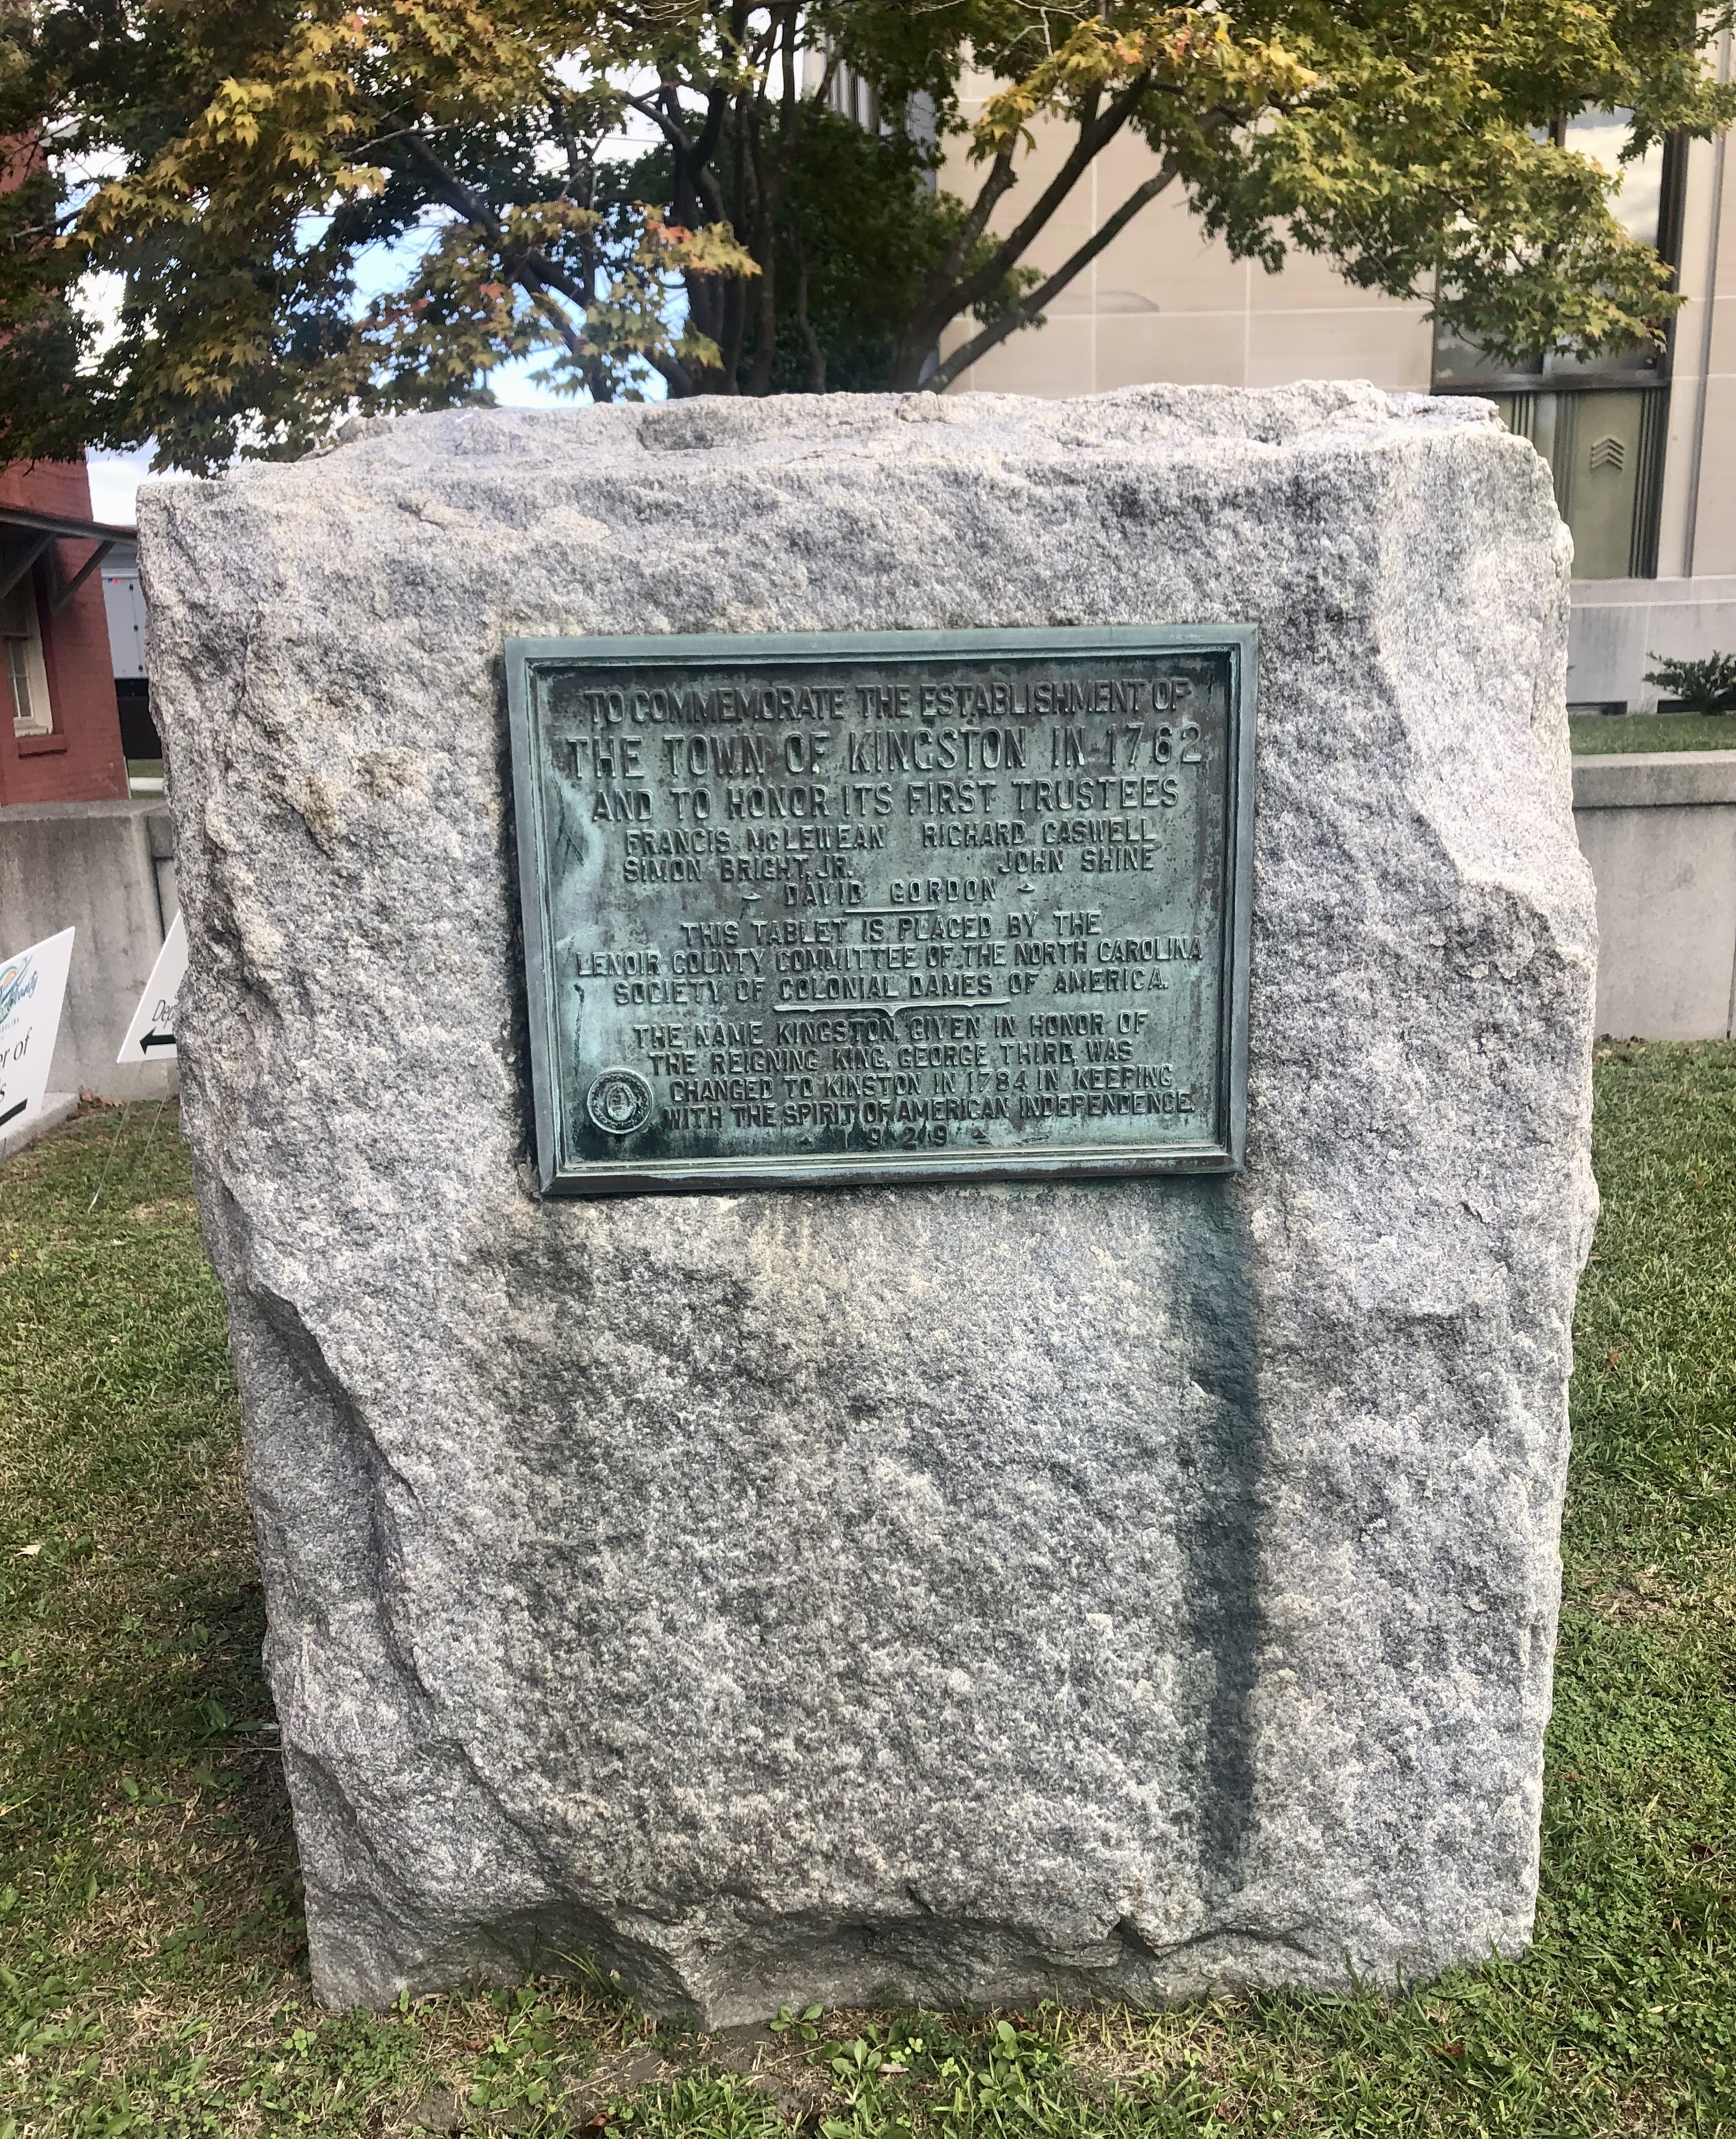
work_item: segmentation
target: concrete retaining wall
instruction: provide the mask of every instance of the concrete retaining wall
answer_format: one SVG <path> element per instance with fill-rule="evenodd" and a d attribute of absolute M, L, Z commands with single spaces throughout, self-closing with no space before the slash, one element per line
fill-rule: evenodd
<path fill-rule="evenodd" d="M 1663 693 L 1644 680 L 1661 658 L 1701 658 L 1717 652 L 1736 652 L 1736 577 L 1701 576 L 1694 579 L 1574 582 L 1570 630 L 1567 698 L 1571 705 L 1622 703 L 1632 712 L 1651 712 Z"/>
<path fill-rule="evenodd" d="M 1599 1032 L 1664 1040 L 1729 1037 L 1736 1012 L 1736 751 L 1648 753 L 1577 758 L 1572 767 L 1574 809 L 1580 843 L 1596 877 L 1600 942 L 1597 1019 Z"/>
<path fill-rule="evenodd" d="M 50 1090 L 91 1093 L 107 1099 L 155 1099 L 174 1088 L 174 1068 L 161 1063 L 120 1068 L 115 1058 L 175 909 L 172 825 L 160 800 L 21 805 L 0 810 L 0 954 L 9 953 L 71 925 L 76 932 Z"/>

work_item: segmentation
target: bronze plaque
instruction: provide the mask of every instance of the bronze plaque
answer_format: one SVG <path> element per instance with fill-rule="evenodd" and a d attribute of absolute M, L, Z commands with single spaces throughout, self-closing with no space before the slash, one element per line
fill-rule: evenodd
<path fill-rule="evenodd" d="M 545 1192 L 570 1193 L 1235 1168 L 1243 1152 L 1253 757 L 1254 628 L 1229 627 L 507 641 L 506 650 L 539 1167 Z"/>

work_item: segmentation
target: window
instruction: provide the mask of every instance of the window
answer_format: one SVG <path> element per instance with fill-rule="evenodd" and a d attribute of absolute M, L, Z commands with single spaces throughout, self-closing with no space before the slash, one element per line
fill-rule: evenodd
<path fill-rule="evenodd" d="M 52 733 L 53 724 L 41 637 L 33 572 L 28 571 L 0 600 L 0 647 L 3 647 L 5 677 L 12 709 L 15 733 L 22 737 Z"/>
<path fill-rule="evenodd" d="M 1549 353 L 1522 365 L 1499 366 L 1468 343 L 1437 328 L 1435 354 L 1435 391 L 1479 393 L 1494 399 L 1509 428 L 1530 440 L 1551 467 L 1559 509 L 1575 540 L 1574 577 L 1598 579 L 1655 576 L 1669 396 L 1669 351 L 1652 346 L 1616 350 L 1588 359 Z M 1554 139 L 1621 177 L 1611 211 L 1628 233 L 1675 258 L 1682 168 L 1678 144 L 1656 148 L 1624 168 L 1618 162 L 1631 114 L 1622 110 L 1580 114 L 1554 128 Z"/>

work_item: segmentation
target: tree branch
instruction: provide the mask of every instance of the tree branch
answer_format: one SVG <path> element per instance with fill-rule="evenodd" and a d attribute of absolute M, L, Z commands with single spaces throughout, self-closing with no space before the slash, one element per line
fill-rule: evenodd
<path fill-rule="evenodd" d="M 769 388 L 775 356 L 776 303 L 775 277 L 775 213 L 779 191 L 775 172 L 766 174 L 762 151 L 760 115 L 757 99 L 746 115 L 746 128 L 756 200 L 753 252 L 761 268 L 755 296 L 756 344 L 746 390 L 751 394 L 764 394 Z"/>
<path fill-rule="evenodd" d="M 511 243 L 490 203 L 457 179 L 432 151 L 423 137 L 414 133 L 406 135 L 407 145 L 430 187 L 449 208 L 483 233 L 496 250 L 504 271 L 523 286 L 540 313 L 555 329 L 574 360 L 583 368 L 589 360 L 584 341 L 550 292 L 557 290 L 584 311 L 594 296 L 594 291 L 579 290 L 564 271 L 537 248 Z"/>
<path fill-rule="evenodd" d="M 521 281 L 538 310 L 559 334 L 570 355 L 589 380 L 590 354 L 586 350 L 582 339 L 550 292 L 535 277 L 521 270 L 515 277 Z"/>
<path fill-rule="evenodd" d="M 423 136 L 412 129 L 403 136 L 412 159 L 438 198 L 465 220 L 483 230 L 496 245 L 503 242 L 503 231 L 488 200 L 462 183 L 434 154 Z"/>
<path fill-rule="evenodd" d="M 791 242 L 797 270 L 795 312 L 798 326 L 803 336 L 809 358 L 809 391 L 821 394 L 826 391 L 826 360 L 824 350 L 811 323 L 808 307 L 809 271 L 799 225 L 792 227 Z"/>
<path fill-rule="evenodd" d="M 689 151 L 697 169 L 704 169 L 715 152 L 728 106 L 728 93 L 721 84 L 714 82 L 708 90 L 706 120 L 700 133 Z"/>
<path fill-rule="evenodd" d="M 1012 144 L 1004 146 L 967 217 L 931 277 L 900 338 L 892 367 L 892 385 L 907 391 L 917 384 L 921 367 L 949 321 L 992 293 L 1058 209 L 1099 153 L 1121 130 L 1151 84 L 1148 71 L 1136 77 L 1100 117 L 1094 91 L 1082 110 L 1078 135 L 1066 162 L 1014 231 L 996 247 L 988 262 L 961 282 L 957 279 L 967 257 L 983 234 L 994 207 L 1015 183 Z"/>
<path fill-rule="evenodd" d="M 711 111 L 697 140 L 689 136 L 677 119 L 653 100 L 627 95 L 623 102 L 656 124 L 675 154 L 677 197 L 672 205 L 674 221 L 684 223 L 697 220 L 678 193 L 683 182 L 691 188 L 695 200 L 716 222 L 726 220 L 722 201 L 708 163 L 721 125 L 714 128 Z M 665 89 L 672 100 L 673 85 L 665 85 Z M 713 99 L 719 94 L 715 86 L 712 93 Z"/>
<path fill-rule="evenodd" d="M 1014 230 L 999 244 L 987 262 L 956 288 L 951 318 L 990 295 L 1021 258 L 1098 154 L 1121 130 L 1151 84 L 1148 73 L 1137 77 L 1099 117 L 1089 109 L 1083 116 L 1078 137 L 1065 163 Z M 937 321 L 934 331 L 947 321 Z"/>
<path fill-rule="evenodd" d="M 1095 233 L 1079 247 L 1063 267 L 1001 318 L 993 321 L 941 364 L 924 384 L 927 391 L 943 392 L 965 370 L 1029 321 L 1114 239 L 1145 204 L 1167 188 L 1178 174 L 1174 166 L 1166 165 L 1135 190 Z"/>
<path fill-rule="evenodd" d="M 784 71 L 781 99 L 783 124 L 780 147 L 780 166 L 786 169 L 790 160 L 792 123 L 796 115 L 798 99 L 795 65 L 797 48 L 797 9 L 793 6 L 787 9 L 783 22 Z"/>
<path fill-rule="evenodd" d="M 778 224 L 804 112 L 795 78 L 800 9 L 791 2 L 773 12 L 769 35 L 773 54 L 781 43 L 784 74 L 780 97 L 780 121 L 776 154 L 768 171 L 762 153 L 763 110 L 768 102 L 763 82 L 747 116 L 757 206 L 753 251 L 761 270 L 756 294 L 756 347 L 745 391 L 760 396 L 769 392 L 775 360 L 777 297 L 776 262 Z"/>
<path fill-rule="evenodd" d="M 644 352 L 645 360 L 664 378 L 674 394 L 684 398 L 692 397 L 697 390 L 695 380 L 681 360 L 672 353 Z"/>
<path fill-rule="evenodd" d="M 976 199 L 932 274 L 919 303 L 924 311 L 932 301 L 938 301 L 955 280 L 969 252 L 979 240 L 998 201 L 1014 183 L 1012 170 L 1013 149 L 1008 144 L 999 151 Z"/>

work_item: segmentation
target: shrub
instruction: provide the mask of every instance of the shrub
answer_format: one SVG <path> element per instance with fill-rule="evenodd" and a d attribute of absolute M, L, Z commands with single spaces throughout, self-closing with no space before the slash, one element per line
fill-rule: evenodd
<path fill-rule="evenodd" d="M 1684 711 L 1699 713 L 1736 713 L 1736 654 L 1714 653 L 1702 660 L 1661 660 L 1659 670 L 1647 673 L 1644 680 L 1671 693 Z"/>

